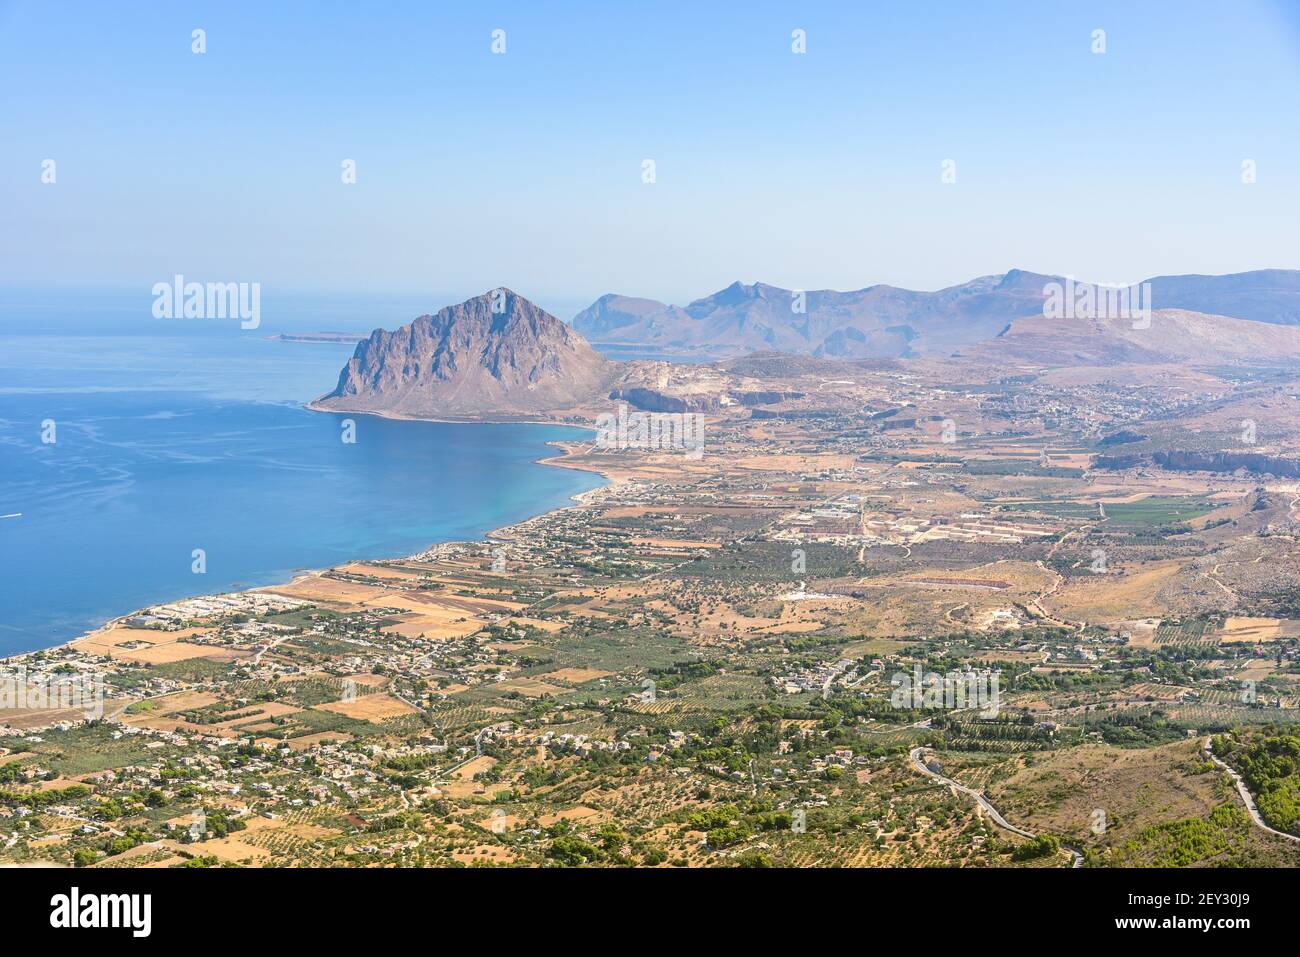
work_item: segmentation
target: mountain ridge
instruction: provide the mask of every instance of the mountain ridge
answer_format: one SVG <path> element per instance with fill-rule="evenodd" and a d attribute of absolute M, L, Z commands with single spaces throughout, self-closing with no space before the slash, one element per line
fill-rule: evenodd
<path fill-rule="evenodd" d="M 646 298 L 607 293 L 573 317 L 572 326 L 599 349 L 635 355 L 637 349 L 655 353 L 724 358 L 749 352 L 774 350 L 834 358 L 905 358 L 950 354 L 961 347 L 993 337 L 1015 320 L 1042 314 L 1046 285 L 1072 279 L 1014 268 L 1001 275 L 991 274 L 927 293 L 879 283 L 853 291 L 805 290 L 799 303 L 796 291 L 759 282 L 748 284 L 738 281 L 681 307 Z M 1153 277 L 1134 284 L 1134 289 L 1149 285 L 1151 303 L 1157 308 L 1175 309 L 1278 325 L 1300 325 L 1300 270 L 1267 269 L 1216 276 L 1197 274 Z M 1102 285 L 1078 281 L 1078 287 Z"/>

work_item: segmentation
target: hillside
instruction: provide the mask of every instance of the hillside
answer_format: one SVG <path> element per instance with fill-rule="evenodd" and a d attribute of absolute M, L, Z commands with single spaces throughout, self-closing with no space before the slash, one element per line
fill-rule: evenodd
<path fill-rule="evenodd" d="M 1118 364 L 1203 363 L 1255 363 L 1300 359 L 1300 329 L 1175 309 L 1154 309 L 1148 328 L 1135 328 L 1135 319 L 1048 319 L 1041 316 L 1017 319 L 995 338 L 960 351 L 961 358 L 1012 361 L 1051 365 L 1109 366 Z"/>

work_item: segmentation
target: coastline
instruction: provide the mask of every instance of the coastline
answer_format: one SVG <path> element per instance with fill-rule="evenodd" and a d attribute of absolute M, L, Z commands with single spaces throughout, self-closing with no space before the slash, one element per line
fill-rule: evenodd
<path fill-rule="evenodd" d="M 321 396 L 304 404 L 303 408 L 313 412 L 346 415 L 364 415 L 399 421 L 416 421 L 446 424 L 493 424 L 508 425 L 529 424 L 568 427 L 595 431 L 592 426 L 551 418 L 542 418 L 527 416 L 521 416 L 498 418 L 485 418 L 480 416 L 456 418 L 410 415 L 381 410 L 354 410 L 331 408 L 319 405 L 319 401 L 326 396 Z"/>
<path fill-rule="evenodd" d="M 605 484 L 568 496 L 570 503 L 549 508 L 484 533 L 483 539 L 487 541 L 508 541 L 512 538 L 506 533 L 512 528 L 554 513 L 584 506 L 595 493 L 622 484 L 621 480 L 602 469 L 565 460 L 580 454 L 561 442 L 552 440 L 544 444 L 561 450 L 559 455 L 548 455 L 532 460 L 534 464 L 593 473 L 601 477 Z M 529 424 L 567 427 L 593 432 L 592 427 L 556 420 L 518 419 L 489 420 L 485 419 L 443 419 L 382 413 L 327 409 L 316 406 L 314 400 L 301 406 L 311 411 L 350 415 L 372 415 L 393 420 L 434 422 L 443 424 L 488 425 Z M 111 617 L 96 627 L 70 639 L 43 647 L 0 657 L 0 664 L 21 664 L 30 656 L 68 648 L 93 636 L 117 627 L 124 621 L 141 613 L 153 604 Z M 277 587 L 320 576 L 331 569 L 326 567 L 301 569 L 286 581 L 226 592 L 202 593 L 177 601 L 201 598 L 214 594 L 238 594 L 273 591 Z M 387 558 L 347 560 L 377 562 L 400 561 L 412 556 L 401 555 Z M 445 541 L 429 543 L 429 547 L 468 541 L 463 539 L 449 539 Z"/>

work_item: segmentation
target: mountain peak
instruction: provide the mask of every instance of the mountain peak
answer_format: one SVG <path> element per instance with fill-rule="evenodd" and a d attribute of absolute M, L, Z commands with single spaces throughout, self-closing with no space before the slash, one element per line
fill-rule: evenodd
<path fill-rule="evenodd" d="M 720 291 L 707 298 L 715 303 L 729 305 L 756 298 L 758 291 L 757 284 L 747 286 L 741 280 L 736 280 Z"/>
<path fill-rule="evenodd" d="M 526 298 L 503 286 L 415 320 L 393 331 L 378 329 L 360 343 L 341 373 L 336 390 L 316 401 L 316 407 L 343 411 L 382 412 L 408 416 L 477 416 L 485 413 L 532 414 L 570 407 L 599 393 L 615 372 L 615 365 L 596 353 L 579 333 Z"/>

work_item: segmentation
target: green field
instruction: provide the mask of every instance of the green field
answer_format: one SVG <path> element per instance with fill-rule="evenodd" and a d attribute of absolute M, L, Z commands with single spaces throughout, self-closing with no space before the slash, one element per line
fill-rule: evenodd
<path fill-rule="evenodd" d="M 1106 524 L 1131 528 L 1174 525 L 1192 520 L 1213 511 L 1216 506 L 1201 498 L 1174 496 L 1153 496 L 1139 501 L 1128 503 L 1114 503 L 1105 505 Z M 1032 513 L 1062 519 L 1101 519 L 1097 504 L 1048 500 L 1036 502 L 1014 503 L 1000 506 L 1001 510 Z"/>

